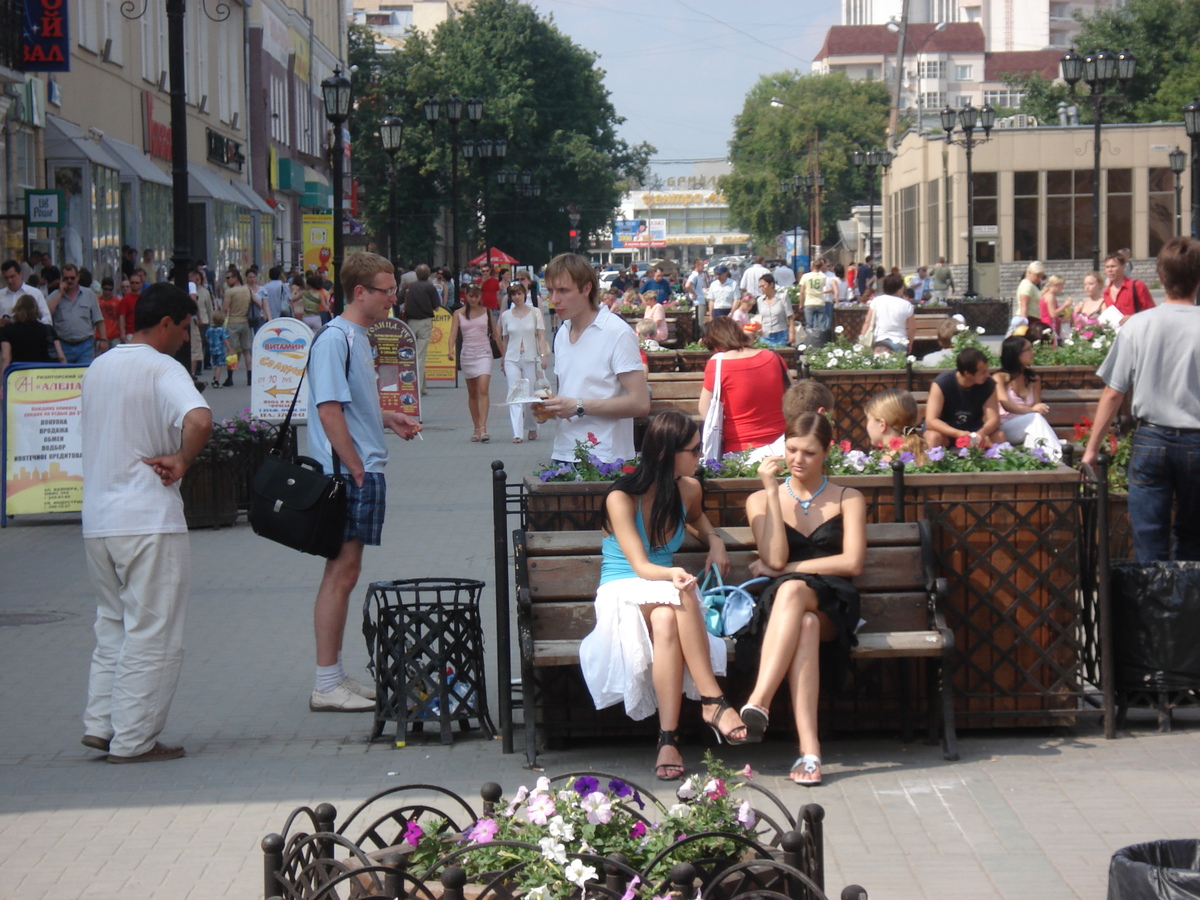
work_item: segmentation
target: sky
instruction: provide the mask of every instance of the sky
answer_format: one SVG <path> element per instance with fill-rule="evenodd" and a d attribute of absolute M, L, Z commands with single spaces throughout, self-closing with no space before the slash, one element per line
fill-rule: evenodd
<path fill-rule="evenodd" d="M 617 114 L 626 119 L 619 132 L 631 145 L 645 140 L 656 148 L 651 168 L 665 177 L 690 173 L 692 159 L 725 158 L 734 120 L 750 88 L 765 74 L 793 70 L 808 73 L 829 27 L 840 22 L 841 0 L 591 0 L 528 0 L 544 16 L 552 16 L 556 27 L 579 45 L 599 55 L 597 65 L 607 71 L 604 80 Z"/>

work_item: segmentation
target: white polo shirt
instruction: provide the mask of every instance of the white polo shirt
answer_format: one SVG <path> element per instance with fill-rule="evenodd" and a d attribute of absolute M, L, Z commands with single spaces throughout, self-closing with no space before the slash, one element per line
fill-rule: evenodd
<path fill-rule="evenodd" d="M 624 373 L 643 370 L 637 335 L 625 321 L 602 305 L 593 321 L 573 344 L 570 340 L 570 320 L 563 322 L 554 338 L 555 367 L 559 395 L 583 400 L 586 416 L 557 420 L 557 431 L 551 455 L 554 460 L 575 461 L 575 441 L 587 440 L 589 433 L 597 439 L 593 455 L 603 462 L 611 462 L 618 458 L 628 460 L 634 457 L 633 419 L 586 415 L 587 400 L 614 398 L 627 394 L 618 376 Z"/>

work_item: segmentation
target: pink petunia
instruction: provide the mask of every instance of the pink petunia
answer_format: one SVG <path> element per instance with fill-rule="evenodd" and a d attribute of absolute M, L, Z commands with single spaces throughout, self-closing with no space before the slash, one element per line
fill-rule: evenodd
<path fill-rule="evenodd" d="M 554 800 L 547 794 L 538 794 L 529 800 L 525 808 L 527 820 L 538 825 L 546 825 L 550 817 L 554 815 L 556 811 Z"/>
<path fill-rule="evenodd" d="M 487 818 L 481 818 L 475 824 L 468 834 L 467 837 L 470 841 L 481 844 L 489 843 L 493 840 L 499 829 L 498 825 L 493 819 Z"/>
<path fill-rule="evenodd" d="M 409 821 L 405 829 L 404 836 L 404 840 L 414 847 L 418 845 L 420 839 L 423 835 L 423 831 L 419 825 L 414 821 Z"/>

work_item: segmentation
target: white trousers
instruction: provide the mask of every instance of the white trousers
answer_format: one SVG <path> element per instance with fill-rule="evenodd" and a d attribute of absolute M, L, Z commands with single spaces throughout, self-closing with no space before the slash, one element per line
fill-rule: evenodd
<path fill-rule="evenodd" d="M 420 394 L 426 394 L 426 360 L 428 347 L 431 340 L 433 318 L 415 319 L 407 322 L 413 332 L 416 339 L 416 361 Z"/>
<path fill-rule="evenodd" d="M 110 740 L 110 753 L 120 756 L 137 756 L 151 749 L 164 728 L 178 680 L 184 652 L 182 637 L 190 582 L 190 547 L 187 533 L 88 538 L 84 544 L 90 576 L 97 595 L 96 645 L 91 664 L 88 701 L 84 716 L 85 733 Z"/>
<path fill-rule="evenodd" d="M 510 420 L 514 438 L 519 437 L 524 439 L 529 431 L 537 431 L 538 424 L 532 410 L 532 404 L 517 404 L 509 407 Z M 513 362 L 506 359 L 503 362 L 503 370 L 510 389 L 515 381 L 523 378 L 528 380 L 529 388 L 532 392 L 536 379 L 536 360 L 530 360 Z"/>
<path fill-rule="evenodd" d="M 1062 445 L 1053 428 L 1041 413 L 1028 413 L 1012 417 L 1001 424 L 1001 429 L 1007 441 L 1014 445 L 1022 444 L 1031 451 L 1035 446 L 1042 446 L 1051 459 L 1057 462 L 1062 457 Z"/>

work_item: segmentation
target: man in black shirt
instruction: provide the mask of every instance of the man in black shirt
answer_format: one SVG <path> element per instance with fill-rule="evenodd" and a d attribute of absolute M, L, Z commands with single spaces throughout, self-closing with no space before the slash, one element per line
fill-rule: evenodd
<path fill-rule="evenodd" d="M 926 406 L 926 424 L 925 439 L 928 446 L 989 447 L 992 443 L 991 436 L 999 427 L 999 408 L 994 381 L 990 376 L 987 358 L 980 349 L 969 347 L 958 353 L 955 371 L 942 373 L 931 386 Z"/>
<path fill-rule="evenodd" d="M 425 365 L 427 350 L 431 337 L 433 317 L 440 304 L 437 288 L 430 282 L 431 271 L 429 265 L 419 264 L 415 270 L 416 280 L 402 284 L 397 297 L 397 307 L 404 312 L 406 319 L 416 338 L 418 381 L 421 395 L 426 395 Z"/>

